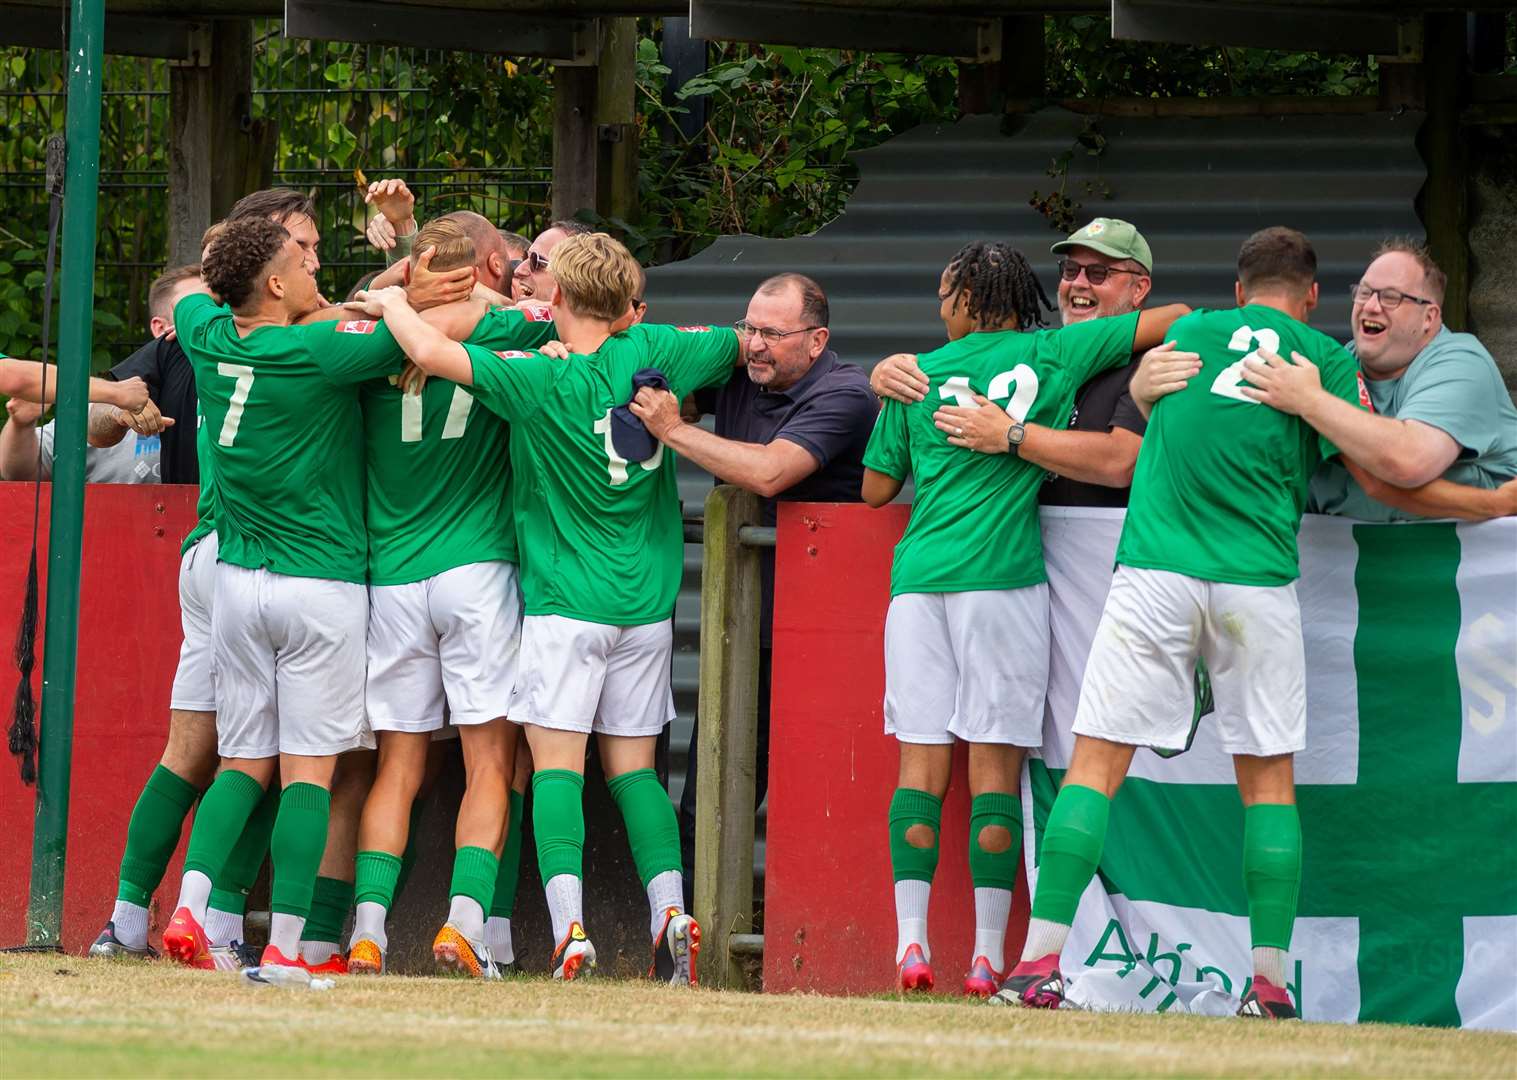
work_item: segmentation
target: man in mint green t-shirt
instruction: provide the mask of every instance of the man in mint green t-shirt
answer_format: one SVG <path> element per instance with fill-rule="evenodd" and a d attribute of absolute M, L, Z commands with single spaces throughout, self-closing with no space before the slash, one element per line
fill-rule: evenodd
<path fill-rule="evenodd" d="M 1411 520 L 1428 517 L 1486 518 L 1517 511 L 1517 410 L 1492 358 L 1474 335 L 1451 332 L 1441 319 L 1446 277 L 1423 246 L 1395 239 L 1383 244 L 1353 290 L 1353 347 L 1375 411 L 1370 414 L 1336 405 L 1309 363 L 1289 365 L 1267 355 L 1249 378 L 1264 389 L 1258 399 L 1304 418 L 1339 445 L 1343 459 L 1325 463 L 1311 482 L 1309 509 L 1374 521 Z"/>
<path fill-rule="evenodd" d="M 674 715 L 669 679 L 673 608 L 682 568 L 682 526 L 672 458 L 659 444 L 637 448 L 619 436 L 636 377 L 656 368 L 677 396 L 726 380 L 741 354 L 735 332 L 704 327 L 633 326 L 617 334 L 612 328 L 626 318 L 641 272 L 625 247 L 603 233 L 569 238 L 554 251 L 553 314 L 567 357 L 450 342 L 413 313 L 397 290 L 360 297 L 369 312 L 380 314 L 421 369 L 467 387 L 477 402 L 509 422 L 511 467 L 525 610 L 518 678 L 507 715 L 525 728 L 533 759 L 534 832 L 554 933 L 553 976 L 568 981 L 594 968 L 597 957 L 582 923 L 583 759 L 589 733 L 595 731 L 609 785 L 625 820 L 633 856 L 649 900 L 654 975 L 672 983 L 695 983 L 700 928 L 683 908 L 681 861 L 673 808 L 653 768 L 656 738 Z"/>
<path fill-rule="evenodd" d="M 1284 974 L 1300 884 L 1301 833 L 1292 777 L 1292 755 L 1305 747 L 1305 661 L 1294 581 L 1300 575 L 1295 541 L 1311 475 L 1337 448 L 1307 422 L 1261 404 L 1244 376 L 1262 352 L 1302 354 L 1320 370 L 1322 385 L 1348 409 L 1369 403 L 1350 354 L 1304 322 L 1317 302 L 1316 256 L 1306 237 L 1292 229 L 1270 228 L 1250 236 L 1238 253 L 1237 309 L 1193 312 L 1170 329 L 1178 350 L 1198 355 L 1198 371 L 1153 406 L 1117 556 L 1117 566 L 1087 663 L 1075 723 L 1076 749 L 1047 824 L 1026 946 L 998 998 L 1007 1003 L 1051 1009 L 1063 1002 L 1059 957 L 1081 896 L 1100 861 L 1111 803 L 1138 746 L 1179 750 L 1191 732 L 1192 671 L 1199 655 L 1210 668 L 1222 745 L 1234 756 L 1244 811 L 1244 868 L 1255 973 L 1240 1014 L 1268 1018 L 1295 1017 Z"/>
<path fill-rule="evenodd" d="M 888 828 L 898 926 L 897 981 L 902 990 L 930 990 L 935 984 L 926 932 L 928 900 L 939 851 L 938 828 L 955 739 L 969 743 L 969 782 L 972 798 L 969 861 L 975 890 L 976 940 L 964 992 L 984 998 L 996 992 L 1004 975 L 1004 935 L 1018 863 L 1022 825 L 1018 784 L 1025 748 L 1040 746 L 1050 650 L 1048 593 L 1036 504 L 1044 470 L 1021 457 L 980 454 L 945 441 L 933 418 L 939 403 L 989 400 L 1010 414 L 1014 440 L 1026 423 L 1057 424 L 1067 416 L 1076 391 L 1097 373 L 1128 364 L 1135 349 L 1156 345 L 1185 307 L 1178 305 L 1044 330 L 1042 309 L 1050 306 L 1023 255 L 1004 243 L 975 242 L 960 250 L 941 275 L 937 291 L 949 344 L 915 359 L 929 386 L 924 402 L 885 401 L 864 456 L 863 498 L 876 507 L 892 501 L 910 474 L 916 483 L 910 523 L 895 551 L 885 637 L 886 671 L 885 728 L 900 744 L 899 782 L 891 802 Z"/>

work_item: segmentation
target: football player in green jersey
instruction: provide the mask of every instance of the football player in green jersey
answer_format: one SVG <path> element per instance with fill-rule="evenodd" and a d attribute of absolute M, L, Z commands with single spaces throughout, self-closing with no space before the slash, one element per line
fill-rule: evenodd
<path fill-rule="evenodd" d="M 948 445 L 935 425 L 933 410 L 941 400 L 970 404 L 981 394 L 1009 413 L 1014 424 L 1056 424 L 1068 414 L 1075 392 L 1096 373 L 1129 364 L 1134 350 L 1157 344 L 1186 307 L 1178 305 L 1044 330 L 1044 309 L 1052 307 L 1023 255 L 1004 243 L 974 242 L 957 253 L 940 276 L 938 295 L 949 344 L 916 359 L 929 385 L 925 402 L 885 400 L 864 458 L 863 499 L 876 507 L 892 501 L 909 475 L 916 481 L 910 524 L 895 551 L 885 638 L 886 670 L 885 727 L 900 743 L 900 779 L 889 810 L 889 836 L 898 922 L 897 971 L 901 990 L 930 990 L 934 983 L 926 930 L 929 893 L 938 858 L 941 806 L 949 784 L 954 739 L 969 743 L 969 784 L 972 796 L 969 859 L 975 890 L 976 941 L 963 991 L 984 998 L 996 992 L 1004 975 L 1004 938 L 1018 863 L 1022 825 L 1018 785 L 1025 748 L 1040 746 L 1049 661 L 1049 604 L 1037 508 L 1043 468 L 1015 456 L 999 458 Z"/>
<path fill-rule="evenodd" d="M 467 783 L 455 831 L 457 847 L 448 919 L 433 944 L 434 955 L 442 970 L 480 977 L 499 976 L 484 926 L 497 888 L 519 729 L 505 720 L 519 646 L 521 612 L 506 423 L 490 410 L 479 409 L 465 387 L 440 378 L 428 380 L 419 394 L 404 393 L 393 377 L 364 383 L 370 600 L 366 707 L 379 747 L 379 767 L 359 825 L 356 887 L 357 910 L 348 961 L 351 973 L 382 973 L 387 942 L 384 921 L 393 900 L 408 837 L 410 813 L 425 773 L 429 744 L 448 719 L 461 740 Z M 431 248 L 438 272 L 474 265 L 477 253 L 471 237 L 454 220 L 438 219 L 420 228 L 411 260 Z M 553 336 L 553 323 L 517 317 L 513 345 L 538 346 Z"/>
<path fill-rule="evenodd" d="M 634 378 L 657 368 L 677 396 L 726 379 L 742 353 L 735 333 L 725 330 L 640 325 L 612 334 L 627 317 L 641 272 L 629 252 L 606 234 L 572 237 L 554 250 L 552 312 L 567 359 L 530 352 L 501 353 L 449 341 L 416 317 L 398 291 L 364 296 L 368 312 L 381 313 L 420 368 L 471 388 L 475 399 L 511 423 L 510 448 L 526 613 L 517 681 L 507 714 L 525 727 L 534 762 L 534 829 L 556 942 L 553 976 L 569 980 L 594 968 L 595 953 L 582 925 L 583 767 L 588 734 L 594 730 L 613 797 L 624 815 L 635 862 L 650 902 L 654 973 L 675 983 L 695 983 L 700 929 L 683 909 L 680 850 L 672 805 L 652 766 L 657 736 L 674 716 L 671 689 L 672 612 L 682 570 L 682 527 L 672 459 L 653 439 L 622 438 L 626 418 L 616 411 L 634 396 Z"/>
<path fill-rule="evenodd" d="M 1046 827 L 1026 947 L 997 998 L 1007 1003 L 1052 1009 L 1064 1000 L 1059 961 L 1081 895 L 1099 864 L 1112 799 L 1127 773 L 1136 745 L 1176 750 L 1189 735 L 1191 672 L 1199 654 L 1211 670 L 1221 742 L 1233 758 L 1245 812 L 1243 859 L 1255 972 L 1239 1013 L 1272 1019 L 1296 1016 L 1284 976 L 1301 875 L 1301 834 L 1294 793 L 1292 755 L 1305 747 L 1305 664 L 1295 580 L 1299 575 L 1296 539 L 1310 477 L 1320 461 L 1338 450 L 1302 420 L 1259 403 L 1246 392 L 1245 365 L 1262 351 L 1303 354 L 1315 363 L 1329 392 L 1359 407 L 1368 403 L 1354 360 L 1340 345 L 1305 324 L 1318 298 L 1315 254 L 1307 238 L 1293 229 L 1269 228 L 1250 236 L 1239 251 L 1236 309 L 1193 312 L 1170 331 L 1178 350 L 1199 355 L 1199 371 L 1152 407 L 1111 586 L 1086 666 L 1075 723 L 1076 749 Z"/>
<path fill-rule="evenodd" d="M 298 944 L 311 901 L 328 827 L 330 785 L 337 754 L 371 743 L 363 703 L 367 608 L 360 383 L 400 371 L 403 355 L 384 327 L 364 319 L 297 326 L 294 321 L 320 304 L 307 254 L 286 227 L 258 216 L 231 222 L 212 242 L 203 264 L 206 282 L 227 308 L 202 295 L 184 298 L 175 309 L 176 330 L 192 362 L 216 480 L 218 556 L 211 627 L 217 668 L 217 735 L 222 767 L 195 816 L 177 909 L 164 938 L 165 950 L 181 962 L 204 967 L 209 960 L 203 926 L 210 887 L 278 767 L 282 792 L 271 844 L 273 869 L 271 938 L 258 971 L 270 978 L 309 977 L 300 961 Z"/>

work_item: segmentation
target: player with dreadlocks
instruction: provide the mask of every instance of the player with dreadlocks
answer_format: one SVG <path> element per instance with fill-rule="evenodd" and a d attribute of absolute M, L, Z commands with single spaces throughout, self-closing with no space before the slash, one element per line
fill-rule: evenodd
<path fill-rule="evenodd" d="M 928 900 L 938 857 L 941 808 L 949 783 L 954 738 L 968 742 L 971 803 L 969 861 L 975 892 L 976 936 L 964 993 L 988 998 L 1004 979 L 1004 939 L 1018 863 L 1022 826 L 1018 787 L 1025 749 L 1040 746 L 1049 660 L 1049 605 L 1037 505 L 1044 470 L 1015 455 L 989 456 L 947 444 L 933 422 L 933 410 L 945 400 L 971 406 L 979 393 L 1007 410 L 1016 436 L 1027 421 L 1056 425 L 1068 416 L 1076 389 L 1100 371 L 1129 363 L 1133 352 L 1159 345 L 1170 324 L 1190 309 L 1180 305 L 1043 330 L 1051 304 L 1022 253 L 1000 242 L 973 242 L 956 253 L 941 275 L 937 294 L 949 344 L 916 360 L 930 384 L 926 400 L 911 404 L 886 398 L 864 457 L 863 500 L 878 508 L 895 498 L 909 474 L 916 480 L 910 525 L 894 553 L 891 600 L 885 627 L 885 727 L 900 743 L 899 781 L 889 808 L 888 827 L 898 925 L 897 970 L 901 990 L 931 990 L 934 981 L 927 935 Z"/>

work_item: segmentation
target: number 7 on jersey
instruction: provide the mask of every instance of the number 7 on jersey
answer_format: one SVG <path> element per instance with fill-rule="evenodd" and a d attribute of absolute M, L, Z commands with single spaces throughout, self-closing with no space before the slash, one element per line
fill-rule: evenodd
<path fill-rule="evenodd" d="M 254 369 L 248 365 L 219 362 L 217 366 L 218 374 L 235 380 L 235 384 L 218 438 L 219 445 L 229 447 L 233 445 L 239 430 L 242 416 L 255 379 Z"/>

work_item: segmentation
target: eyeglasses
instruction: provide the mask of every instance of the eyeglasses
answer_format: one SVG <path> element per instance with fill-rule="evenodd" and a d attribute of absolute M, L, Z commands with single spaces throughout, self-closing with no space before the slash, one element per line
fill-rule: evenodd
<path fill-rule="evenodd" d="M 529 251 L 524 260 L 530 272 L 534 273 L 546 270 L 550 267 L 550 261 L 547 257 L 535 251 Z"/>
<path fill-rule="evenodd" d="M 519 259 L 508 259 L 508 275 L 514 275 L 516 268 L 525 260 Z"/>
<path fill-rule="evenodd" d="M 1405 299 L 1424 306 L 1434 304 L 1433 300 L 1412 295 L 1393 288 L 1385 288 L 1377 289 L 1361 283 L 1351 286 L 1350 292 L 1352 300 L 1357 303 L 1366 303 L 1373 297 L 1378 295 L 1380 306 L 1387 311 L 1396 310 Z"/>
<path fill-rule="evenodd" d="M 789 331 L 782 331 L 776 328 L 755 326 L 743 320 L 733 324 L 734 329 L 742 339 L 747 339 L 756 334 L 764 339 L 766 344 L 773 345 L 788 337 L 821 329 L 823 328 L 815 325 Z"/>
<path fill-rule="evenodd" d="M 1083 271 L 1089 284 L 1096 286 L 1103 284 L 1111 273 L 1121 273 L 1139 276 L 1147 276 L 1144 272 L 1108 266 L 1100 263 L 1080 263 L 1070 259 L 1060 259 L 1058 263 L 1060 275 L 1064 281 L 1075 282 Z"/>

